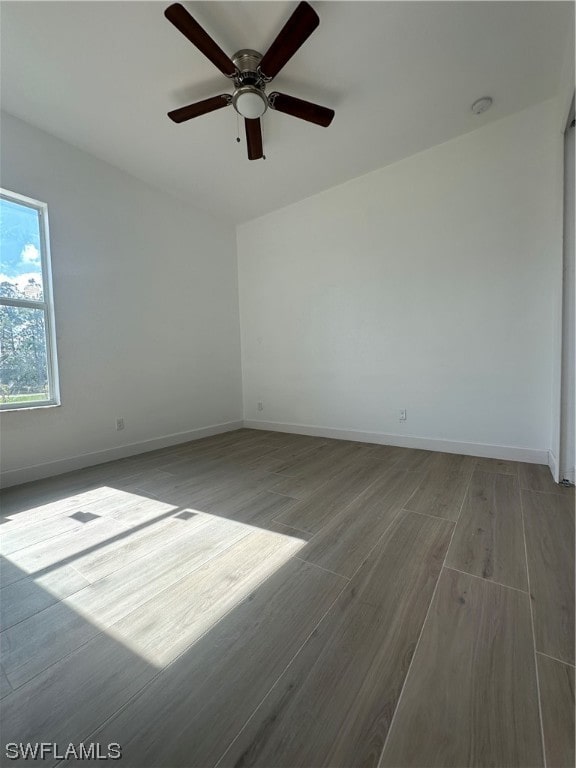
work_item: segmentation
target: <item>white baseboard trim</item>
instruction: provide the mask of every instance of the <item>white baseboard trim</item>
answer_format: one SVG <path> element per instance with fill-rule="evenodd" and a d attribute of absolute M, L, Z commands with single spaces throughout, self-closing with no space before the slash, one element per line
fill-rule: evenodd
<path fill-rule="evenodd" d="M 244 427 L 248 428 L 283 432 L 388 445 L 467 455 L 479 457 L 500 459 L 542 464 L 549 464 L 549 453 L 548 449 L 536 449 L 499 445 L 465 442 L 441 439 L 361 431 L 297 424 L 283 423 L 254 420 L 244 420 Z"/>
<path fill-rule="evenodd" d="M 543 464 L 548 464 L 557 482 L 558 463 L 553 453 L 549 450 L 466 442 L 429 438 L 306 425 L 255 420 L 227 422 L 120 446 L 44 463 L 2 472 L 0 476 L 0 483 L 3 488 L 57 475 L 114 460 L 124 458 L 242 428 L 246 428 L 275 431 L 404 447 L 483 457 Z M 568 477 L 573 483 L 575 477 Z"/>
<path fill-rule="evenodd" d="M 1 486 L 5 488 L 27 482 L 57 475 L 118 459 L 124 458 L 222 433 L 239 429 L 243 427 L 242 420 L 217 424 L 133 443 L 62 459 L 2 472 L 0 476 Z"/>
<path fill-rule="evenodd" d="M 553 451 L 549 450 L 547 463 L 549 467 L 554 480 L 557 484 L 560 480 L 559 475 L 559 464 L 557 459 Z"/>
<path fill-rule="evenodd" d="M 568 480 L 572 485 L 576 484 L 576 472 L 574 467 L 570 468 L 560 469 L 559 477 L 560 481 L 564 480 L 564 479 Z"/>

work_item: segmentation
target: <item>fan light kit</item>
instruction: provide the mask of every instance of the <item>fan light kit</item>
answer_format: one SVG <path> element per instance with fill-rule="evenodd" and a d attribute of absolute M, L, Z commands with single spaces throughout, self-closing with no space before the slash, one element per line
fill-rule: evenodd
<path fill-rule="evenodd" d="M 232 103 L 237 112 L 246 119 L 257 119 L 261 117 L 268 107 L 268 103 L 264 94 L 253 86 L 243 86 L 235 91 L 232 99 Z"/>
<path fill-rule="evenodd" d="M 488 110 L 491 106 L 493 102 L 492 98 L 488 96 L 480 98 L 473 103 L 471 107 L 471 110 L 474 114 L 479 115 Z"/>
<path fill-rule="evenodd" d="M 252 160 L 263 158 L 262 134 L 260 120 L 268 108 L 326 127 L 330 124 L 334 116 L 333 110 L 298 98 L 276 92 L 266 95 L 266 87 L 311 34 L 319 24 L 319 17 L 307 2 L 300 2 L 264 56 L 252 49 L 242 49 L 229 58 L 181 4 L 175 2 L 165 10 L 165 17 L 212 62 L 235 86 L 232 94 L 221 94 L 169 112 L 167 116 L 177 124 L 230 105 L 245 119 L 248 158 Z"/>

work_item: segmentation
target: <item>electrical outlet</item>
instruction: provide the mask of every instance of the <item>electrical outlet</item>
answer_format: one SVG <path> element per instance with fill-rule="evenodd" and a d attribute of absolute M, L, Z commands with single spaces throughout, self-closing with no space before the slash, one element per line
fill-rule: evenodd
<path fill-rule="evenodd" d="M 406 421 L 407 419 L 407 413 L 406 409 L 401 409 L 399 412 L 399 421 Z"/>
<path fill-rule="evenodd" d="M 264 408 L 263 403 L 262 401 L 258 401 L 257 406 L 257 410 L 259 411 L 263 411 Z"/>
<path fill-rule="evenodd" d="M 116 430 L 119 431 L 124 430 L 125 426 L 125 422 L 123 417 L 120 417 L 116 419 Z"/>

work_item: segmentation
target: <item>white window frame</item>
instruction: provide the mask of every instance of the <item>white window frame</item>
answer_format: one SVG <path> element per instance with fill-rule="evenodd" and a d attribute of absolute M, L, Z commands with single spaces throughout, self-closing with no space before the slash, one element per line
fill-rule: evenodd
<path fill-rule="evenodd" d="M 38 309 L 42 310 L 44 314 L 44 325 L 46 338 L 48 391 L 49 399 L 40 401 L 24 401 L 13 403 L 0 403 L 0 410 L 5 411 L 60 406 L 60 397 L 53 297 L 48 215 L 48 207 L 46 203 L 0 188 L 0 198 L 34 209 L 39 215 L 41 266 L 42 270 L 43 292 L 43 300 L 14 299 L 0 297 L 0 305 Z"/>

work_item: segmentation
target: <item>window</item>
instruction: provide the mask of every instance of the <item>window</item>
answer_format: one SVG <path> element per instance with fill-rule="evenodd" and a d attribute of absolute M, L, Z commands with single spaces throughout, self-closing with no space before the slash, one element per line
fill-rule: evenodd
<path fill-rule="evenodd" d="M 50 267 L 47 206 L 43 203 L 0 189 L 0 408 L 6 410 L 59 404 L 59 398 Z"/>

